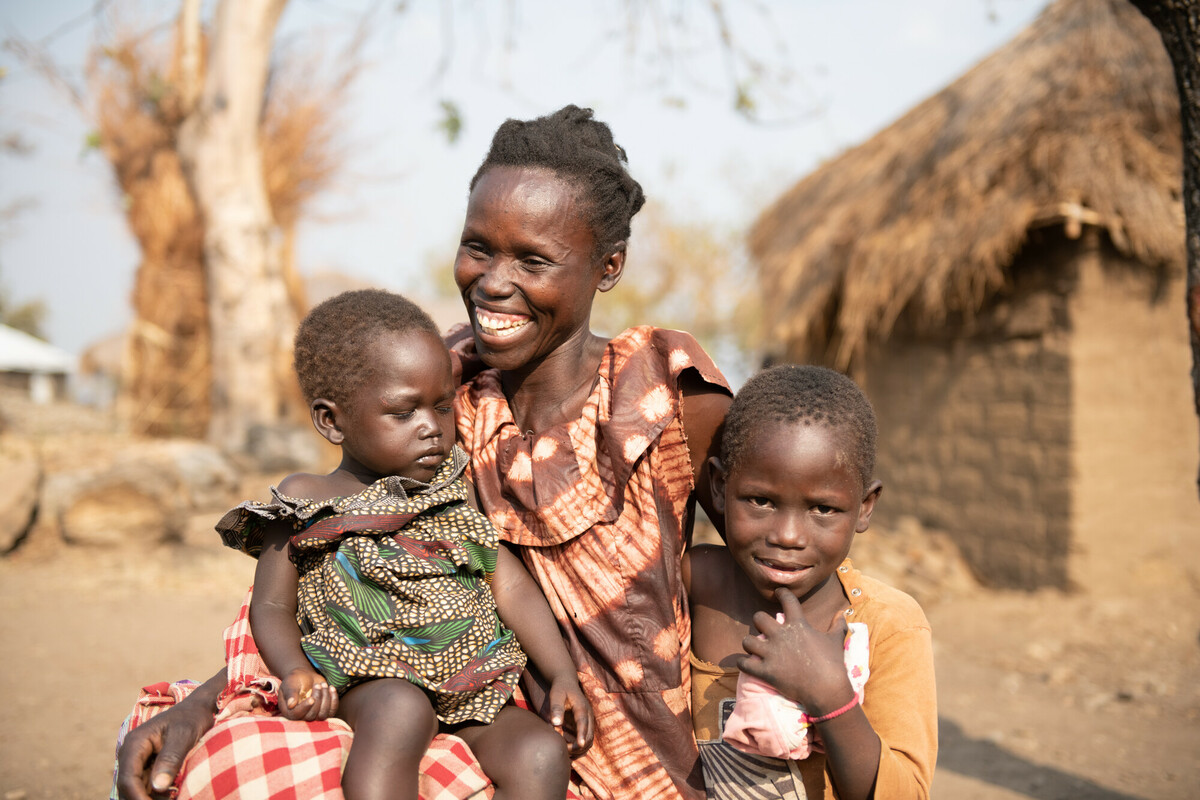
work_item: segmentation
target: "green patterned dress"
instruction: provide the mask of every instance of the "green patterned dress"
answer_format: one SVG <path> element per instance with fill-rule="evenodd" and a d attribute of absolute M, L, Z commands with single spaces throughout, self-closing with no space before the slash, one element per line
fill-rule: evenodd
<path fill-rule="evenodd" d="M 405 678 L 430 694 L 438 718 L 449 725 L 470 720 L 489 723 L 510 698 L 526 661 L 513 633 L 502 625 L 489 587 L 497 556 L 498 535 L 488 519 L 467 504 L 467 487 L 461 477 L 468 458 L 457 446 L 429 484 L 395 476 L 382 479 L 354 496 L 317 501 L 285 497 L 272 488 L 273 503 L 246 502 L 228 512 L 216 526 L 225 544 L 255 557 L 261 552 L 265 527 L 270 520 L 288 519 L 297 532 L 290 540 L 290 556 L 299 573 L 297 618 L 303 650 L 311 662 L 340 692 L 370 678 Z"/>

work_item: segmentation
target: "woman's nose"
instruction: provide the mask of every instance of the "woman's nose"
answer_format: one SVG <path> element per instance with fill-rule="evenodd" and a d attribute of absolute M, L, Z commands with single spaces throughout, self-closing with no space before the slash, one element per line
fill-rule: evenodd
<path fill-rule="evenodd" d="M 512 259 L 502 256 L 494 256 L 483 266 L 478 283 L 479 288 L 490 296 L 505 296 L 512 291 L 512 280 L 514 263 Z"/>

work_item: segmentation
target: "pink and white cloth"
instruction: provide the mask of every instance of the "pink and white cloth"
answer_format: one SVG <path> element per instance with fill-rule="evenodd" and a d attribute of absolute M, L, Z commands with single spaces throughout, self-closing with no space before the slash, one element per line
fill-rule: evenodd
<path fill-rule="evenodd" d="M 722 739 L 738 751 L 781 759 L 803 760 L 813 752 L 822 752 L 811 719 L 802 705 L 782 696 L 771 685 L 742 672 L 738 678 L 734 708 L 723 728 Z M 844 641 L 844 661 L 851 684 L 860 703 L 863 699 L 865 684 L 869 676 L 869 650 L 867 626 L 863 623 L 848 623 L 849 629 Z M 777 620 L 784 622 L 783 615 L 779 613 Z"/>

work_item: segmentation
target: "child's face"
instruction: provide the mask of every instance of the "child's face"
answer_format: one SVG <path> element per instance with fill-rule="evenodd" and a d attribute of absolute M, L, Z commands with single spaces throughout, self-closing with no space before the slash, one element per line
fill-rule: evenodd
<path fill-rule="evenodd" d="M 372 343 L 368 355 L 374 373 L 335 414 L 336 425 L 342 436 L 343 464 L 366 479 L 397 475 L 428 482 L 451 451 L 455 434 L 453 411 L 454 385 L 448 353 L 441 339 L 424 331 L 385 334 Z"/>
<path fill-rule="evenodd" d="M 715 463 L 713 486 L 719 511 L 723 510 L 729 552 L 761 598 L 774 605 L 776 588 L 787 587 L 806 605 L 816 605 L 842 591 L 834 572 L 847 555 L 855 533 L 866 530 L 881 487 L 877 481 L 864 489 L 858 468 L 837 430 L 821 424 L 774 422 L 763 426 L 746 444 L 735 469 L 727 474 Z"/>

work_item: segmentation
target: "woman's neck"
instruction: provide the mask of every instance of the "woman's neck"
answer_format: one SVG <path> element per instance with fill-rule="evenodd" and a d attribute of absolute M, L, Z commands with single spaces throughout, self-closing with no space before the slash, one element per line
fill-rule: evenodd
<path fill-rule="evenodd" d="M 501 383 L 516 425 L 526 434 L 536 434 L 578 418 L 597 380 L 598 372 L 608 341 L 589 332 L 586 336 L 561 348 L 527 369 L 501 373 Z"/>

